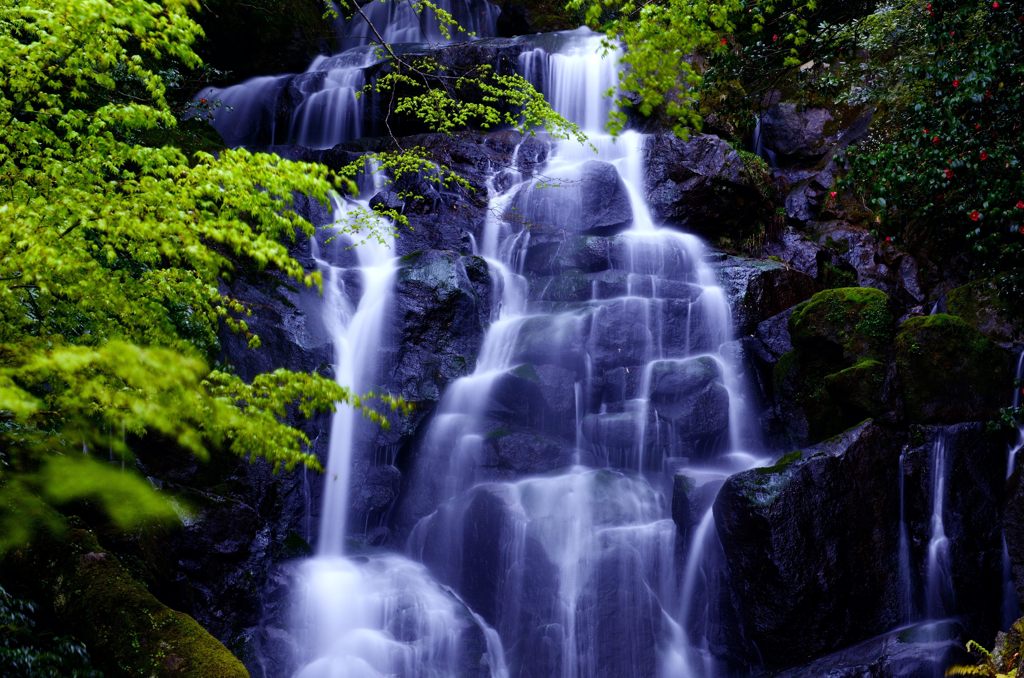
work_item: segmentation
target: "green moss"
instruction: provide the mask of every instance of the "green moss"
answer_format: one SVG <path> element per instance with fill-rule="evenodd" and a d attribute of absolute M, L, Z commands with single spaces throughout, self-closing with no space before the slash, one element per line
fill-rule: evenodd
<path fill-rule="evenodd" d="M 771 466 L 765 467 L 759 467 L 753 470 L 757 473 L 764 475 L 783 472 L 796 462 L 803 458 L 803 451 L 799 450 L 794 450 L 784 455 Z"/>
<path fill-rule="evenodd" d="M 857 281 L 856 274 L 852 271 L 844 269 L 827 262 L 823 262 L 819 268 L 818 280 L 822 287 L 827 289 L 832 288 L 852 287 L 857 285 Z"/>
<path fill-rule="evenodd" d="M 876 416 L 883 411 L 882 399 L 879 397 L 884 387 L 886 372 L 886 365 L 874 359 L 863 359 L 852 366 L 825 376 L 824 381 L 825 387 L 834 403 L 846 413 L 843 418 L 852 424 L 871 416 Z"/>
<path fill-rule="evenodd" d="M 1012 379 L 1009 362 L 1006 355 L 987 338 L 959 317 L 945 313 L 908 319 L 900 328 L 895 341 L 897 368 L 900 376 L 901 390 L 907 416 L 915 422 L 946 423 L 992 418 L 1009 393 Z"/>
<path fill-rule="evenodd" d="M 1009 343 L 1020 340 L 1024 335 L 1024 308 L 1011 303 L 1004 298 L 1001 287 L 994 279 L 982 279 L 954 289 L 947 295 L 947 306 L 951 314 L 959 316 L 969 324 L 996 341 Z"/>
<path fill-rule="evenodd" d="M 87 647 L 96 665 L 112 675 L 147 676 L 173 676 L 191 678 L 241 678 L 249 676 L 247 670 L 228 650 L 188 615 L 168 608 L 158 600 L 112 555 L 101 548 L 92 533 L 79 529 L 68 531 L 65 541 L 49 545 L 44 553 L 36 553 L 29 567 L 38 570 L 43 579 L 42 583 L 54 602 L 54 613 L 64 625 L 75 630 Z"/>
<path fill-rule="evenodd" d="M 796 307 L 790 318 L 789 327 L 794 345 L 810 348 L 823 348 L 832 352 L 838 351 L 843 359 L 851 363 L 865 357 L 879 357 L 887 353 L 893 334 L 893 319 L 887 294 L 874 288 L 860 287 L 847 287 L 824 290 Z"/>

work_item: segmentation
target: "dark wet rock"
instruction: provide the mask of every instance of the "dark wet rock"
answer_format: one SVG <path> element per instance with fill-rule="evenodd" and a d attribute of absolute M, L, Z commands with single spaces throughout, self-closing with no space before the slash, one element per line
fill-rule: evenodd
<path fill-rule="evenodd" d="M 680 543 L 688 544 L 690 540 L 690 533 L 699 521 L 699 514 L 695 505 L 693 495 L 696 489 L 694 480 L 685 474 L 677 473 L 673 478 L 671 501 L 671 516 L 676 526 Z"/>
<path fill-rule="evenodd" d="M 747 636 L 769 667 L 792 666 L 833 651 L 894 627 L 899 622 L 922 611 L 928 544 L 931 532 L 933 450 L 938 436 L 942 435 L 948 450 L 945 525 L 951 543 L 960 545 L 951 551 L 952 582 L 958 593 L 947 613 L 964 617 L 969 627 L 985 633 L 1000 603 L 999 513 L 1002 491 L 1002 445 L 979 424 L 922 430 L 910 446 L 900 434 L 867 422 L 819 445 L 785 455 L 775 466 L 743 472 L 727 480 L 715 504 L 715 516 Z M 906 590 L 899 568 L 900 467 L 904 470 L 904 512 L 910 545 L 911 593 Z"/>
<path fill-rule="evenodd" d="M 819 259 L 821 247 L 801 233 L 792 229 L 786 229 L 778 239 L 767 241 L 763 252 L 764 257 L 773 257 L 792 268 L 808 275 L 813 278 L 817 278 L 819 271 Z"/>
<path fill-rule="evenodd" d="M 793 349 L 788 327 L 789 319 L 794 309 L 788 309 L 759 323 L 755 331 L 755 335 L 771 356 L 777 359 Z"/>
<path fill-rule="evenodd" d="M 389 382 L 397 386 L 399 394 L 415 403 L 436 402 L 445 386 L 453 380 L 472 371 L 484 330 L 483 321 L 489 317 L 490 297 L 480 297 L 481 286 L 474 284 L 471 274 L 478 275 L 483 272 L 476 257 L 463 258 L 451 251 L 428 250 L 403 257 L 397 278 L 395 304 L 396 334 L 395 341 L 398 351 Z"/>
<path fill-rule="evenodd" d="M 505 422 L 509 425 L 524 426 L 568 439 L 572 437 L 575 418 L 575 375 L 567 369 L 554 365 L 521 365 L 500 376 L 493 384 L 489 395 L 487 415 L 491 418 Z"/>
<path fill-rule="evenodd" d="M 632 223 L 633 215 L 625 185 L 614 166 L 609 163 L 595 160 L 584 164 L 577 175 L 549 177 L 522 188 L 513 199 L 503 216 L 512 224 L 532 232 L 547 233 L 580 233 L 586 235 L 612 235 L 625 229 Z"/>
<path fill-rule="evenodd" d="M 881 289 L 903 305 L 911 306 L 925 301 L 917 263 L 913 257 L 889 244 L 878 241 L 867 229 L 841 221 L 830 221 L 813 224 L 819 244 L 834 253 L 835 257 L 855 273 L 857 285 Z"/>
<path fill-rule="evenodd" d="M 655 444 L 660 455 L 671 456 L 688 456 L 692 454 L 704 454 L 715 449 L 715 442 L 724 435 L 729 423 L 729 394 L 723 384 L 719 365 L 712 357 L 703 357 L 684 360 L 662 360 L 651 365 L 649 400 L 654 426 L 665 429 L 666 436 L 645 436 Z"/>
<path fill-rule="evenodd" d="M 802 678 L 810 676 L 818 676 L 832 678 L 933 678 L 951 661 L 967 661 L 967 657 L 958 638 L 947 638 L 943 627 L 938 629 L 941 639 L 930 640 L 931 627 L 924 625 L 900 629 L 843 649 L 798 667 L 771 674 L 774 678 Z"/>
<path fill-rule="evenodd" d="M 575 269 L 583 273 L 603 271 L 610 267 L 610 244 L 608 238 L 594 236 L 546 234 L 531 234 L 525 254 L 524 271 L 530 273 L 544 275 L 558 274 L 562 271 Z"/>
<path fill-rule="evenodd" d="M 777 314 L 809 298 L 818 289 L 815 281 L 806 274 L 774 261 L 729 257 L 715 264 L 729 298 L 733 316 L 735 332 L 741 335 L 751 333 L 761 321 Z"/>
<path fill-rule="evenodd" d="M 490 430 L 486 435 L 483 443 L 485 452 L 482 464 L 483 476 L 499 478 L 514 478 L 535 474 L 545 473 L 564 468 L 572 464 L 574 452 L 564 439 L 547 436 L 528 430 L 514 430 L 499 426 Z"/>
<path fill-rule="evenodd" d="M 889 432 L 869 423 L 858 427 L 829 442 L 788 455 L 773 467 L 748 471 L 728 478 L 715 503 L 715 517 L 747 637 L 769 666 L 792 665 L 890 628 L 900 619 L 898 570 L 896 559 L 898 540 L 898 495 L 895 475 L 900 445 Z"/>
<path fill-rule="evenodd" d="M 958 317 L 945 314 L 913 317 L 901 325 L 895 341 L 896 360 L 906 414 L 913 422 L 946 423 L 993 418 L 1000 407 L 1005 406 L 1013 375 L 1010 357 L 983 335 Z"/>
<path fill-rule="evenodd" d="M 794 103 L 780 103 L 768 109 L 761 117 L 761 142 L 766 152 L 770 154 L 777 164 L 794 163 L 815 161 L 823 157 L 830 147 L 830 141 L 825 127 L 834 119 L 829 111 L 821 108 L 812 108 L 801 110 Z"/>
<path fill-rule="evenodd" d="M 727 239 L 737 244 L 750 236 L 769 215 L 767 178 L 748 168 L 743 157 L 726 142 L 712 135 L 694 135 L 686 142 L 671 134 L 659 134 L 649 138 L 644 148 L 645 174 L 644 192 L 654 218 L 669 225 L 716 240 Z"/>

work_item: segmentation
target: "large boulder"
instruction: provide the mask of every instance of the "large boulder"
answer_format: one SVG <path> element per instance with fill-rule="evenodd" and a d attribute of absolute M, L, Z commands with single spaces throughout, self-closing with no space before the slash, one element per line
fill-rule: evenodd
<path fill-rule="evenodd" d="M 1009 356 L 978 331 L 956 316 L 943 314 L 911 318 L 901 325 L 895 339 L 896 359 L 906 416 L 914 422 L 946 423 L 993 418 L 1001 407 L 1006 405 L 1013 377 Z"/>
<path fill-rule="evenodd" d="M 644 148 L 645 183 L 644 192 L 655 220 L 684 230 L 697 233 L 714 241 L 739 245 L 760 230 L 771 214 L 770 197 L 773 191 L 767 171 L 762 167 L 763 162 L 752 156 L 743 156 L 722 139 L 712 135 L 693 135 L 687 142 L 671 134 L 659 134 L 649 138 Z"/>
<path fill-rule="evenodd" d="M 628 228 L 634 218 L 626 188 L 615 167 L 607 162 L 594 160 L 583 163 L 578 172 L 539 180 L 520 189 L 503 215 L 509 222 L 532 232 L 556 234 L 612 235 Z"/>
<path fill-rule="evenodd" d="M 794 349 L 774 359 L 772 385 L 775 404 L 773 412 L 772 435 L 783 441 L 798 445 L 819 440 L 839 432 L 868 417 L 881 416 L 893 406 L 889 354 L 894 324 L 887 296 L 879 290 L 868 288 L 839 288 L 820 292 L 793 309 L 788 321 L 788 332 Z"/>
<path fill-rule="evenodd" d="M 924 614 L 930 541 L 935 534 L 932 513 L 936 505 L 934 472 L 939 466 L 939 445 L 944 446 L 943 523 L 949 542 L 949 586 L 954 592 L 938 615 L 960 616 L 972 633 L 987 637 L 1001 599 L 999 512 L 1002 493 L 1003 449 L 1000 438 L 987 433 L 980 423 L 918 430 L 909 437 L 869 421 L 819 445 L 787 454 L 772 467 L 755 469 L 728 478 L 715 502 L 715 516 L 745 634 L 768 668 L 798 665 L 859 642 Z M 900 540 L 901 521 L 907 540 Z"/>
<path fill-rule="evenodd" d="M 751 334 L 759 323 L 809 298 L 818 288 L 811 276 L 784 264 L 770 260 L 759 260 L 736 257 L 729 257 L 716 264 L 724 287 L 729 297 L 736 335 Z"/>
<path fill-rule="evenodd" d="M 828 110 L 821 108 L 799 109 L 795 103 L 783 102 L 771 107 L 761 116 L 760 125 L 761 138 L 760 142 L 766 154 L 777 164 L 812 163 L 822 158 L 829 150 L 835 139 L 830 139 L 827 128 L 833 117 Z"/>
<path fill-rule="evenodd" d="M 248 678 L 249 674 L 240 661 L 191 617 L 168 607 L 154 596 L 114 555 L 101 547 L 93 533 L 76 527 L 59 538 L 37 540 L 32 549 L 23 550 L 7 561 L 4 568 L 11 568 L 24 585 L 31 586 L 35 599 L 52 601 L 49 613 L 87 646 L 92 663 L 110 675 L 181 676 L 189 678 Z"/>
<path fill-rule="evenodd" d="M 793 665 L 894 626 L 901 618 L 897 557 L 899 504 L 896 473 L 900 445 L 889 431 L 867 422 L 826 443 L 787 455 L 775 466 L 748 471 L 728 478 L 715 502 L 716 522 L 747 636 L 768 666 Z"/>

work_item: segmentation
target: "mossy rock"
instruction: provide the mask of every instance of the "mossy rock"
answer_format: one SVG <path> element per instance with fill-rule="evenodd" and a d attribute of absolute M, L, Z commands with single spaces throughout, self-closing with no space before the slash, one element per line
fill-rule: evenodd
<path fill-rule="evenodd" d="M 71 529 L 60 540 L 38 545 L 20 566 L 23 575 L 35 571 L 39 578 L 38 585 L 52 601 L 55 617 L 85 643 L 95 664 L 109 675 L 202 678 L 248 678 L 248 672 L 240 661 L 191 617 L 169 608 L 154 597 L 143 584 L 136 580 L 114 555 L 103 550 L 92 533 L 82 529 Z"/>
<path fill-rule="evenodd" d="M 993 279 L 982 279 L 954 289 L 947 295 L 947 307 L 950 313 L 958 316 L 987 336 L 995 341 L 1005 343 L 1019 342 L 1024 340 L 1024 308 L 1009 302 L 1002 296 L 1000 286 Z"/>
<path fill-rule="evenodd" d="M 896 360 L 906 415 L 911 421 L 926 423 L 947 423 L 992 419 L 1001 406 L 1007 404 L 1012 386 L 1012 375 L 1009 357 L 991 341 L 959 317 L 945 313 L 911 318 L 901 325 L 895 339 Z"/>
<path fill-rule="evenodd" d="M 798 349 L 783 355 L 775 366 L 774 378 L 778 400 L 796 405 L 806 419 L 806 441 L 811 442 L 819 441 L 844 431 L 868 418 L 878 416 L 887 410 L 889 401 L 886 392 L 886 364 L 872 359 L 864 359 L 848 367 L 843 367 L 841 361 L 812 350 Z"/>
<path fill-rule="evenodd" d="M 887 369 L 885 364 L 873 359 L 863 359 L 852 366 L 825 376 L 824 381 L 825 388 L 833 401 L 848 413 L 846 418 L 858 422 L 866 418 L 880 415 L 884 411 L 883 398 Z"/>
<path fill-rule="evenodd" d="M 887 295 L 878 289 L 863 287 L 846 287 L 825 290 L 816 294 L 795 308 L 789 320 L 789 328 L 794 346 L 824 352 L 829 356 L 849 364 L 865 358 L 879 358 L 886 354 L 892 341 L 894 320 Z"/>

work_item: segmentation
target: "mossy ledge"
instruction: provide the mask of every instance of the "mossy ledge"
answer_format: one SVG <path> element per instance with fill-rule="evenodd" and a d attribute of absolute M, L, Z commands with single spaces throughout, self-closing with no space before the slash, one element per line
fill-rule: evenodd
<path fill-rule="evenodd" d="M 169 608 L 154 597 L 143 584 L 136 580 L 114 555 L 104 550 L 90 531 L 78 528 L 69 530 L 59 539 L 47 539 L 14 556 L 11 563 L 23 579 L 34 578 L 33 585 L 44 598 L 51 600 L 56 619 L 85 644 L 95 665 L 109 676 L 201 678 L 248 678 L 249 674 L 241 662 L 191 617 Z"/>

